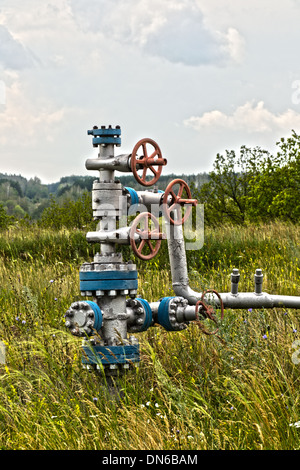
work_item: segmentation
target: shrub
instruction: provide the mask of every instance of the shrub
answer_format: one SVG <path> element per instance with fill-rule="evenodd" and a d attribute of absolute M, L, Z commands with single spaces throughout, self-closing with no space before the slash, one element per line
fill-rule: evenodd
<path fill-rule="evenodd" d="M 0 204 L 0 230 L 5 230 L 13 223 L 14 219 L 15 218 L 9 215 L 8 215 L 2 204 Z"/>

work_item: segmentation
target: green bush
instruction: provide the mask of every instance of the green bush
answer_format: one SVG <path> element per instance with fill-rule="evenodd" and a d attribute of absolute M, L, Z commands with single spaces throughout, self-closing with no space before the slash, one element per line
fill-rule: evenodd
<path fill-rule="evenodd" d="M 64 227 L 70 229 L 82 229 L 83 227 L 90 226 L 93 220 L 92 207 L 91 194 L 87 192 L 84 192 L 79 199 L 75 201 L 68 199 L 61 203 L 57 202 L 54 196 L 51 196 L 50 201 L 50 206 L 44 209 L 38 222 L 39 227 L 50 228 L 58 230 Z"/>
<path fill-rule="evenodd" d="M 272 155 L 267 151 L 257 147 L 253 149 L 242 146 L 239 153 L 226 150 L 225 156 L 218 154 L 214 163 L 214 169 L 209 175 L 209 181 L 205 183 L 198 189 L 192 184 L 193 197 L 197 198 L 199 202 L 204 204 L 205 208 L 204 214 L 206 223 L 210 225 L 218 225 L 226 223 L 240 224 L 262 222 L 267 223 L 276 220 L 287 222 L 298 223 L 300 215 L 300 136 L 294 130 L 288 139 L 282 138 L 277 143 L 279 149 L 276 155 Z"/>
<path fill-rule="evenodd" d="M 0 204 L 0 230 L 5 230 L 13 223 L 14 219 L 15 218 L 9 215 L 8 215 L 2 204 Z"/>

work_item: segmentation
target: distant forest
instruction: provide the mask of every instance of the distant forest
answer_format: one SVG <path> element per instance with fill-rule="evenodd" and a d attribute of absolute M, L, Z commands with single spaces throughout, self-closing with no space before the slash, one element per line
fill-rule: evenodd
<path fill-rule="evenodd" d="M 62 204 L 68 200 L 76 200 L 80 198 L 85 191 L 91 192 L 93 182 L 97 176 L 78 176 L 74 175 L 62 177 L 58 182 L 44 185 L 38 177 L 27 179 L 23 175 L 7 174 L 0 173 L 0 203 L 8 215 L 13 216 L 18 219 L 29 217 L 34 220 L 38 220 L 43 212 L 50 204 L 54 197 L 57 202 Z M 183 178 L 189 185 L 193 182 L 194 187 L 199 189 L 203 184 L 209 180 L 209 176 L 206 172 L 194 175 L 176 174 L 162 175 L 156 185 L 157 188 L 164 190 L 169 182 L 176 178 Z M 118 180 L 125 186 L 131 187 L 137 190 L 146 189 L 138 184 L 132 174 L 124 176 L 118 176 Z"/>
<path fill-rule="evenodd" d="M 267 223 L 277 220 L 295 224 L 300 224 L 300 135 L 293 130 L 288 138 L 282 137 L 277 143 L 277 152 L 273 154 L 259 147 L 249 148 L 243 145 L 238 151 L 226 150 L 224 154 L 217 154 L 213 166 L 213 170 L 208 173 L 190 174 L 162 174 L 157 183 L 156 189 L 165 190 L 169 182 L 179 177 L 187 182 L 191 189 L 192 197 L 205 206 L 204 218 L 207 225 L 258 223 Z M 42 184 L 40 179 L 36 177 L 28 180 L 20 175 L 0 174 L 0 228 L 5 228 L 16 220 L 31 224 L 36 221 L 41 227 L 85 227 L 93 217 L 91 206 L 91 191 L 96 175 L 63 177 L 55 184 Z M 138 190 L 146 189 L 137 183 L 132 174 L 117 176 L 122 184 Z"/>

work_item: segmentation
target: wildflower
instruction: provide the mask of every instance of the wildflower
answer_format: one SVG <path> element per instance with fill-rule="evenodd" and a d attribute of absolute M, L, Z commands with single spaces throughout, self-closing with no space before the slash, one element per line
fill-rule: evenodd
<path fill-rule="evenodd" d="M 16 321 L 19 321 L 21 319 L 18 317 L 16 317 Z"/>
<path fill-rule="evenodd" d="M 59 299 L 55 298 L 53 299 L 56 301 Z"/>
<path fill-rule="evenodd" d="M 267 335 L 265 333 L 263 336 L 263 339 L 267 339 Z"/>
<path fill-rule="evenodd" d="M 157 403 L 155 403 L 155 407 L 158 408 L 159 406 L 159 404 Z"/>
<path fill-rule="evenodd" d="M 294 328 L 293 331 L 293 333 L 297 333 L 297 329 Z"/>
<path fill-rule="evenodd" d="M 53 283 L 54 281 L 52 278 L 49 282 L 49 283 Z"/>
<path fill-rule="evenodd" d="M 248 311 L 249 312 L 251 313 L 253 309 L 251 308 L 249 308 Z"/>
<path fill-rule="evenodd" d="M 26 324 L 26 321 L 24 320 L 22 320 L 22 324 Z"/>
<path fill-rule="evenodd" d="M 146 406 L 150 406 L 150 402 L 149 400 L 146 404 Z"/>
<path fill-rule="evenodd" d="M 93 401 L 97 402 L 96 401 L 99 399 L 97 397 L 93 397 Z"/>
<path fill-rule="evenodd" d="M 300 428 L 300 421 L 296 421 L 298 422 L 292 423 L 288 426 L 294 426 L 292 427 Z"/>

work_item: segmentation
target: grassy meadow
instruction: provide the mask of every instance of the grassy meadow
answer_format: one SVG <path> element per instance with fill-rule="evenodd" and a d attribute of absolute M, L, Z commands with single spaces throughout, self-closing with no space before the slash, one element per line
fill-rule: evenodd
<path fill-rule="evenodd" d="M 81 298 L 79 290 L 79 266 L 92 258 L 95 247 L 87 245 L 84 232 L 53 232 L 36 228 L 28 229 L 11 229 L 0 236 L 0 340 L 5 346 L 5 363 L 0 364 L 0 449 L 49 450 L 65 449 L 132 450 L 260 450 L 300 449 L 300 362 L 294 360 L 300 347 L 294 342 L 299 338 L 300 324 L 299 311 L 288 309 L 256 310 L 226 310 L 219 331 L 220 337 L 204 335 L 194 322 L 184 332 L 168 332 L 158 325 L 136 335 L 141 347 L 141 361 L 137 369 L 126 373 L 118 385 L 123 394 L 119 400 L 109 400 L 106 395 L 104 377 L 81 368 L 80 339 L 74 337 L 64 328 L 64 314 L 72 302 Z M 230 289 L 231 268 L 238 267 L 241 275 L 239 291 L 253 291 L 253 277 L 256 268 L 262 268 L 264 273 L 263 290 L 275 294 L 300 295 L 300 227 L 276 223 L 261 226 L 206 228 L 205 245 L 201 250 L 187 252 L 191 287 L 197 290 L 212 288 L 224 293 Z M 158 255 L 148 263 L 138 262 L 140 295 L 149 301 L 173 294 L 165 240 Z M 124 258 L 132 257 L 129 250 L 124 249 Z"/>

